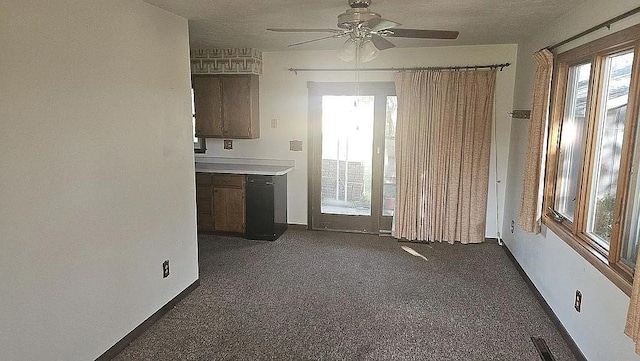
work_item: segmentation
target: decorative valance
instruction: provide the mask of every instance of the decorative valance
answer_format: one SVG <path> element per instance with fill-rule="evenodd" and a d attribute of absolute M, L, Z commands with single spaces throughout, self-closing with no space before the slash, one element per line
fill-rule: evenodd
<path fill-rule="evenodd" d="M 263 71 L 262 66 L 262 51 L 252 48 L 239 48 L 237 49 L 201 49 L 191 50 L 190 54 L 191 66 L 191 74 L 253 74 L 262 75 Z"/>

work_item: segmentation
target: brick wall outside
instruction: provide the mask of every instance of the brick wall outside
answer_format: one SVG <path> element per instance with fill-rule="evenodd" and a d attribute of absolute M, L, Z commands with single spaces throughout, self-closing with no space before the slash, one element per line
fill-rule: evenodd
<path fill-rule="evenodd" d="M 322 170 L 322 193 L 325 199 L 336 199 L 336 191 L 338 191 L 338 200 L 344 200 L 345 184 L 345 161 L 338 161 L 334 159 L 323 159 Z M 360 162 L 349 162 L 347 176 L 347 202 L 359 202 L 364 200 L 364 164 Z M 340 187 L 335 187 L 337 182 Z M 339 173 L 339 177 L 335 176 Z"/>

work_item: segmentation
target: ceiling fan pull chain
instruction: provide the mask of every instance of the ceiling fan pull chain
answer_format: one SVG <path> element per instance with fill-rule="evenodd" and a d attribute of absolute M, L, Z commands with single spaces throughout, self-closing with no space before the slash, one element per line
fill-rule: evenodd
<path fill-rule="evenodd" d="M 359 95 L 359 77 L 360 71 L 359 73 L 360 65 L 360 47 L 361 45 L 359 41 L 355 41 L 356 46 L 355 53 L 355 62 L 356 66 L 355 75 L 355 94 L 357 98 Z M 354 101 L 354 106 L 356 106 L 355 102 Z"/>

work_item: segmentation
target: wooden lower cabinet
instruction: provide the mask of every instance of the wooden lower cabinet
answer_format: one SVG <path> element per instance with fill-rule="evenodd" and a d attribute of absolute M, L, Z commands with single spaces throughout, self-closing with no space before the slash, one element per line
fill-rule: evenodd
<path fill-rule="evenodd" d="M 245 175 L 225 174 L 196 173 L 196 194 L 198 225 L 198 231 L 245 234 Z"/>
<path fill-rule="evenodd" d="M 202 231 L 211 232 L 215 231 L 214 220 L 213 194 L 212 179 L 212 174 L 208 173 L 196 173 L 196 194 L 197 216 L 197 223 L 198 231 Z"/>
<path fill-rule="evenodd" d="M 214 188 L 214 210 L 215 230 L 222 232 L 245 233 L 245 189 L 223 188 Z"/>

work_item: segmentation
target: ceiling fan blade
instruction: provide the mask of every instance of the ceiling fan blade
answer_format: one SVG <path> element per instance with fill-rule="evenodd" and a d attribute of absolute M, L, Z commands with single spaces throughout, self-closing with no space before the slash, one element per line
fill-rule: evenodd
<path fill-rule="evenodd" d="M 383 35 L 390 37 L 422 38 L 427 39 L 456 39 L 460 33 L 457 31 L 429 30 L 406 29 L 390 29 Z"/>
<path fill-rule="evenodd" d="M 389 29 L 394 28 L 401 25 L 402 24 L 388 20 L 380 18 L 373 18 L 363 23 L 363 26 L 367 27 L 373 32 Z"/>
<path fill-rule="evenodd" d="M 395 47 L 395 45 L 389 41 L 383 38 L 382 36 L 374 34 L 371 34 L 371 40 L 375 47 L 379 50 L 385 50 L 390 48 Z"/>
<path fill-rule="evenodd" d="M 290 47 L 291 47 L 305 44 L 323 40 L 334 38 L 338 38 L 348 35 L 345 33 L 339 33 L 341 34 L 337 34 L 320 38 L 310 40 L 302 42 L 291 44 L 287 46 Z"/>
<path fill-rule="evenodd" d="M 345 32 L 343 30 L 335 29 L 308 29 L 286 28 L 269 28 L 265 30 L 276 32 L 305 32 L 303 33 L 310 32 L 325 32 L 336 33 L 336 34 Z"/>

